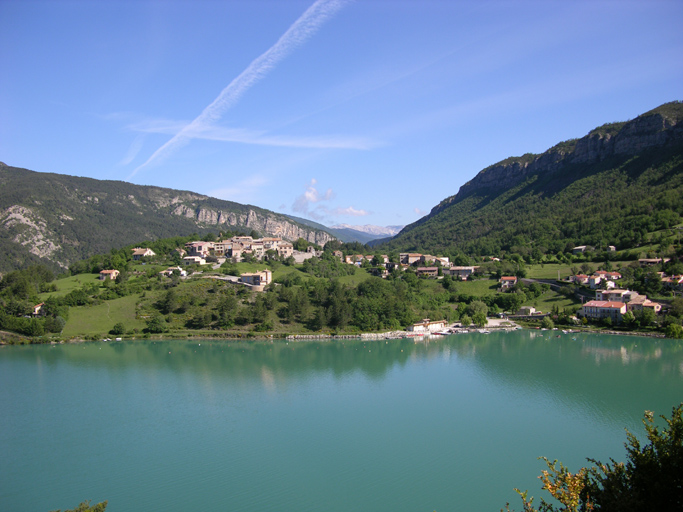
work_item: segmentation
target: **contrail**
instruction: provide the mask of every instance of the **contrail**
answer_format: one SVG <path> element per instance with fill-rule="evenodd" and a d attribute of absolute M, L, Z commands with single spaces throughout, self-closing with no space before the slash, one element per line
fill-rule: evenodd
<path fill-rule="evenodd" d="M 235 104 L 240 97 L 252 86 L 261 79 L 280 61 L 314 34 L 322 25 L 326 21 L 342 8 L 349 0 L 317 0 L 289 28 L 272 47 L 251 62 L 249 66 L 227 86 L 211 104 L 204 109 L 202 113 L 150 156 L 148 160 L 136 168 L 127 179 L 132 178 L 138 171 L 158 159 L 167 156 L 174 150 L 185 144 L 193 137 L 193 133 L 201 132 L 205 126 L 220 119 L 223 113 Z"/>

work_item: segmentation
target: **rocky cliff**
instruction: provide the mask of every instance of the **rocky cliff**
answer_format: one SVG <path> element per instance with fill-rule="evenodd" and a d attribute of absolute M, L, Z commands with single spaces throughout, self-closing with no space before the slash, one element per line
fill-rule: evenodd
<path fill-rule="evenodd" d="M 0 272 L 36 263 L 44 263 L 56 269 L 66 267 L 74 261 L 121 246 L 159 238 L 230 230 L 249 232 L 253 230 L 264 236 L 277 236 L 293 241 L 299 238 L 321 245 L 335 238 L 327 232 L 297 223 L 287 217 L 254 206 L 225 201 L 191 192 L 155 187 L 133 185 L 125 182 L 105 181 L 55 174 L 35 172 L 0 164 L 0 250 L 4 254 L 0 261 Z"/>
<path fill-rule="evenodd" d="M 541 154 L 527 154 L 506 159 L 482 170 L 470 181 L 460 187 L 458 193 L 443 200 L 426 216 L 405 228 L 392 239 L 381 242 L 383 250 L 393 250 L 456 254 L 460 251 L 482 255 L 501 254 L 506 251 L 541 254 L 547 251 L 560 254 L 577 245 L 637 247 L 655 231 L 661 236 L 671 236 L 671 228 L 683 222 L 683 102 L 670 102 L 629 121 L 602 125 L 581 138 L 561 142 Z"/>
<path fill-rule="evenodd" d="M 453 204 L 476 193 L 489 194 L 509 189 L 531 176 L 552 174 L 565 170 L 570 166 L 589 166 L 613 157 L 634 156 L 650 148 L 663 147 L 683 140 L 683 102 L 671 102 L 627 122 L 607 124 L 593 130 L 587 135 L 581 138 L 563 142 L 551 148 L 542 154 L 526 154 L 520 157 L 511 157 L 481 171 L 473 179 L 462 186 L 457 194 L 447 198 L 433 208 L 429 215 L 419 223 L 436 214 Z"/>

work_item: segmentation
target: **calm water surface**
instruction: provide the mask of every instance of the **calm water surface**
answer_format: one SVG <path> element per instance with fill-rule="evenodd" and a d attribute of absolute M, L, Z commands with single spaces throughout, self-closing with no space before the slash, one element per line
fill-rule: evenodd
<path fill-rule="evenodd" d="M 509 501 L 520 509 L 513 487 L 528 488 L 534 496 L 542 495 L 537 476 L 544 467 L 538 456 L 561 460 L 573 470 L 585 464 L 585 457 L 624 459 L 625 427 L 642 437 L 641 417 L 646 409 L 667 415 L 683 398 L 683 346 L 675 341 L 626 337 L 523 331 L 512 333 L 457 335 L 423 344 L 406 341 L 299 343 L 244 343 L 187 341 L 96 343 L 54 346 L 7 347 L 0 349 L 0 511 L 44 511 L 71 508 L 84 499 L 109 500 L 108 511 L 193 511 L 197 510 L 264 511 L 497 511 Z"/>

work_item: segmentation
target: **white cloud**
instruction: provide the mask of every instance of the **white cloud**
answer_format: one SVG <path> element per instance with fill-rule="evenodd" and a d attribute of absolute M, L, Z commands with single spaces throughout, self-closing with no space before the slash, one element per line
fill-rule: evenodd
<path fill-rule="evenodd" d="M 421 208 L 415 207 L 414 209 L 414 213 L 420 216 L 423 216 L 427 214 L 427 212 L 420 209 Z"/>
<path fill-rule="evenodd" d="M 344 208 L 341 207 L 331 208 L 322 203 L 330 201 L 334 198 L 334 193 L 330 187 L 322 194 L 316 186 L 318 182 L 314 177 L 306 187 L 304 193 L 297 197 L 292 206 L 292 211 L 312 218 L 319 221 L 333 217 L 352 216 L 356 217 L 369 215 L 371 212 L 351 206 Z"/>
<path fill-rule="evenodd" d="M 337 208 L 333 211 L 334 215 L 341 216 L 366 216 L 371 213 L 367 211 L 362 209 L 359 210 L 350 206 L 346 208 Z"/>
<path fill-rule="evenodd" d="M 333 196 L 333 192 L 331 188 L 328 188 L 324 194 L 320 193 L 315 186 L 317 184 L 317 180 L 313 178 L 306 188 L 305 192 L 296 198 L 292 206 L 292 210 L 295 212 L 311 216 L 317 219 L 322 218 L 327 211 L 326 209 L 320 206 L 316 207 L 316 210 L 323 211 L 323 214 L 318 213 L 309 209 L 310 205 L 318 203 L 322 201 L 327 201 L 331 200 Z"/>
<path fill-rule="evenodd" d="M 210 105 L 206 107 L 202 113 L 190 123 L 185 126 L 168 141 L 154 152 L 146 161 L 135 169 L 129 178 L 133 176 L 141 169 L 156 160 L 167 157 L 170 153 L 186 144 L 193 138 L 220 119 L 226 110 L 232 107 L 246 91 L 263 78 L 284 58 L 314 34 L 322 25 L 326 21 L 336 13 L 346 2 L 342 0 L 317 0 L 288 29 L 272 47 L 251 62 L 249 66 L 228 85 Z"/>

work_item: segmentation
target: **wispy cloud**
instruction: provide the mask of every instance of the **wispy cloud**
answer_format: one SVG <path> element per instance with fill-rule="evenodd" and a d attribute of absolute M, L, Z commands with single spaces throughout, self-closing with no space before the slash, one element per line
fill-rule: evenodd
<path fill-rule="evenodd" d="M 130 164 L 138 154 L 142 148 L 144 141 L 146 137 L 144 134 L 140 134 L 135 137 L 123 159 L 119 163 L 119 165 L 124 166 Z"/>
<path fill-rule="evenodd" d="M 371 139 L 347 137 L 334 135 L 326 136 L 304 136 L 300 137 L 269 135 L 262 131 L 258 131 L 205 125 L 193 132 L 192 138 L 208 140 L 258 145 L 298 148 L 327 149 L 352 149 L 365 150 L 379 145 Z M 158 119 L 135 123 L 128 126 L 131 130 L 144 133 L 175 134 L 182 130 L 188 123 L 182 122 Z"/>
<path fill-rule="evenodd" d="M 427 212 L 420 209 L 421 208 L 415 207 L 413 211 L 414 211 L 414 213 L 420 216 L 424 216 Z"/>
<path fill-rule="evenodd" d="M 348 2 L 344 0 L 318 0 L 309 7 L 300 18 L 296 20 L 271 48 L 251 62 L 249 66 L 226 87 L 220 94 L 199 116 L 177 133 L 167 142 L 153 153 L 148 160 L 136 168 L 129 178 L 133 176 L 141 169 L 155 161 L 166 157 L 175 150 L 184 145 L 196 135 L 220 119 L 224 112 L 233 106 L 246 91 L 265 76 L 279 62 L 309 38 L 331 17 Z"/>

